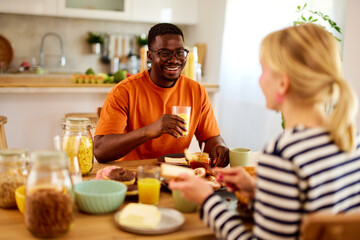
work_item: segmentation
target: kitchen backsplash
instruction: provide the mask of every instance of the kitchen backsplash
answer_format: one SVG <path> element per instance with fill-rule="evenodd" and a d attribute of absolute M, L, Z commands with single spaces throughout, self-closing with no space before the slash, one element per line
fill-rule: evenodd
<path fill-rule="evenodd" d="M 122 42 L 126 40 L 125 47 L 127 54 L 131 49 L 136 52 L 137 50 L 134 38 L 142 33 L 147 33 L 149 28 L 154 24 L 113 21 L 80 19 L 53 17 L 25 15 L 9 14 L 0 13 L 0 34 L 4 36 L 13 44 L 14 50 L 14 57 L 10 69 L 17 69 L 23 61 L 40 64 L 40 50 L 41 40 L 44 35 L 49 32 L 53 32 L 58 34 L 62 38 L 66 63 L 64 67 L 59 66 L 61 51 L 59 41 L 53 37 L 49 36 L 44 42 L 44 58 L 45 68 L 57 72 L 84 72 L 87 68 L 91 67 L 97 72 L 103 72 L 108 73 L 110 68 L 110 64 L 102 63 L 101 56 L 91 53 L 90 47 L 86 40 L 89 32 L 107 33 L 111 36 L 109 44 L 109 57 L 113 56 L 115 52 L 114 38 L 118 38 L 118 54 L 121 56 L 123 52 Z M 186 27 L 179 26 L 184 32 L 186 37 Z"/>

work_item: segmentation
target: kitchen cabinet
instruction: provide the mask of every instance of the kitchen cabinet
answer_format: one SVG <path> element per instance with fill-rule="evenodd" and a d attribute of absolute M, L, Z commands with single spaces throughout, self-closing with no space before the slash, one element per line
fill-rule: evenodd
<path fill-rule="evenodd" d="M 58 4 L 58 16 L 72 17 L 81 18 L 102 19 L 113 20 L 129 20 L 131 16 L 131 8 L 132 0 L 78 0 L 57 0 Z"/>
<path fill-rule="evenodd" d="M 10 1 L 3 1 L 0 5 L 0 12 L 21 14 L 40 15 L 93 19 L 116 20 L 153 23 L 164 22 L 170 22 L 175 24 L 192 25 L 197 23 L 198 0 L 112 0 L 34 0 L 30 1 L 26 0 L 12 0 Z"/>
<path fill-rule="evenodd" d="M 51 0 L 52 1 L 46 0 L 30 0 L 32 1 L 24 0 L 12 0 L 10 1 L 1 1 L 0 8 L 0 12 L 14 13 L 19 14 L 24 14 L 45 15 L 56 15 L 57 13 L 57 1 Z"/>
<path fill-rule="evenodd" d="M 155 23 L 160 22 L 170 22 L 176 24 L 196 24 L 197 20 L 197 16 L 198 2 L 197 0 L 150 0 L 152 1 L 144 0 L 132 0 L 132 9 L 133 7 L 132 13 L 131 20 L 135 21 L 146 22 L 151 22 Z"/>

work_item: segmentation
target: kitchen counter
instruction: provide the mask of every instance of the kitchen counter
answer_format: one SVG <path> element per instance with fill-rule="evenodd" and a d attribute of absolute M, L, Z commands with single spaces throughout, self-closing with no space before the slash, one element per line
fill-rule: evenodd
<path fill-rule="evenodd" d="M 4 74 L 0 76 L 0 93 L 107 93 L 117 84 L 81 84 L 73 83 L 71 79 L 71 75 L 51 74 L 46 75 L 28 74 Z M 208 93 L 214 93 L 219 91 L 219 85 L 210 83 L 201 83 L 206 89 Z"/>

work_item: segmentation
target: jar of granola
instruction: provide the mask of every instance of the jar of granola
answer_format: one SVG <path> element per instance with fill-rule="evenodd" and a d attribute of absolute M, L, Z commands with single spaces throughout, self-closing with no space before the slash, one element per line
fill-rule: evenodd
<path fill-rule="evenodd" d="M 15 194 L 16 188 L 25 184 L 28 172 L 27 170 L 28 158 L 28 151 L 24 149 L 4 149 L 0 151 L 0 208 L 12 208 L 16 207 Z"/>
<path fill-rule="evenodd" d="M 65 119 L 65 121 L 62 125 L 62 137 L 67 141 L 62 143 L 63 150 L 67 152 L 70 160 L 77 154 L 77 157 L 80 169 L 83 176 L 88 174 L 92 170 L 94 162 L 93 143 L 92 133 L 93 125 L 88 118 L 82 118 L 70 117 Z M 80 134 L 80 144 L 78 147 L 76 146 L 77 140 L 76 139 Z"/>
<path fill-rule="evenodd" d="M 45 238 L 58 236 L 68 231 L 72 226 L 74 218 L 74 198 L 71 179 L 69 175 L 67 153 L 60 151 L 36 151 L 31 154 L 32 167 L 26 183 L 25 222 L 26 227 L 37 237 L 41 238 Z"/>

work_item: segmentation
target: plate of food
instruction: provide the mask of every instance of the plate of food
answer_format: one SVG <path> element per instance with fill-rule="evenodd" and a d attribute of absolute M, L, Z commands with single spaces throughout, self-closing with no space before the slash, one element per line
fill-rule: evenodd
<path fill-rule="evenodd" d="M 127 187 L 127 191 L 126 195 L 129 196 L 137 195 L 138 194 L 138 190 L 136 180 L 136 174 L 131 171 L 128 169 L 122 167 L 114 166 L 108 166 L 104 168 L 99 170 L 98 170 L 96 175 L 96 179 L 105 180 L 113 180 L 118 181 L 124 183 Z"/>
<path fill-rule="evenodd" d="M 169 233 L 174 232 L 178 230 L 184 225 L 185 219 L 183 215 L 178 211 L 174 209 L 158 207 L 152 205 L 136 203 L 130 203 L 121 210 L 115 213 L 114 219 L 118 227 L 125 231 L 137 234 L 144 235 L 157 235 Z"/>
<path fill-rule="evenodd" d="M 176 153 L 174 154 L 170 154 L 164 155 L 158 158 L 158 162 L 159 164 L 166 163 L 176 165 L 189 167 L 188 162 L 185 157 L 185 154 L 183 153 Z"/>

